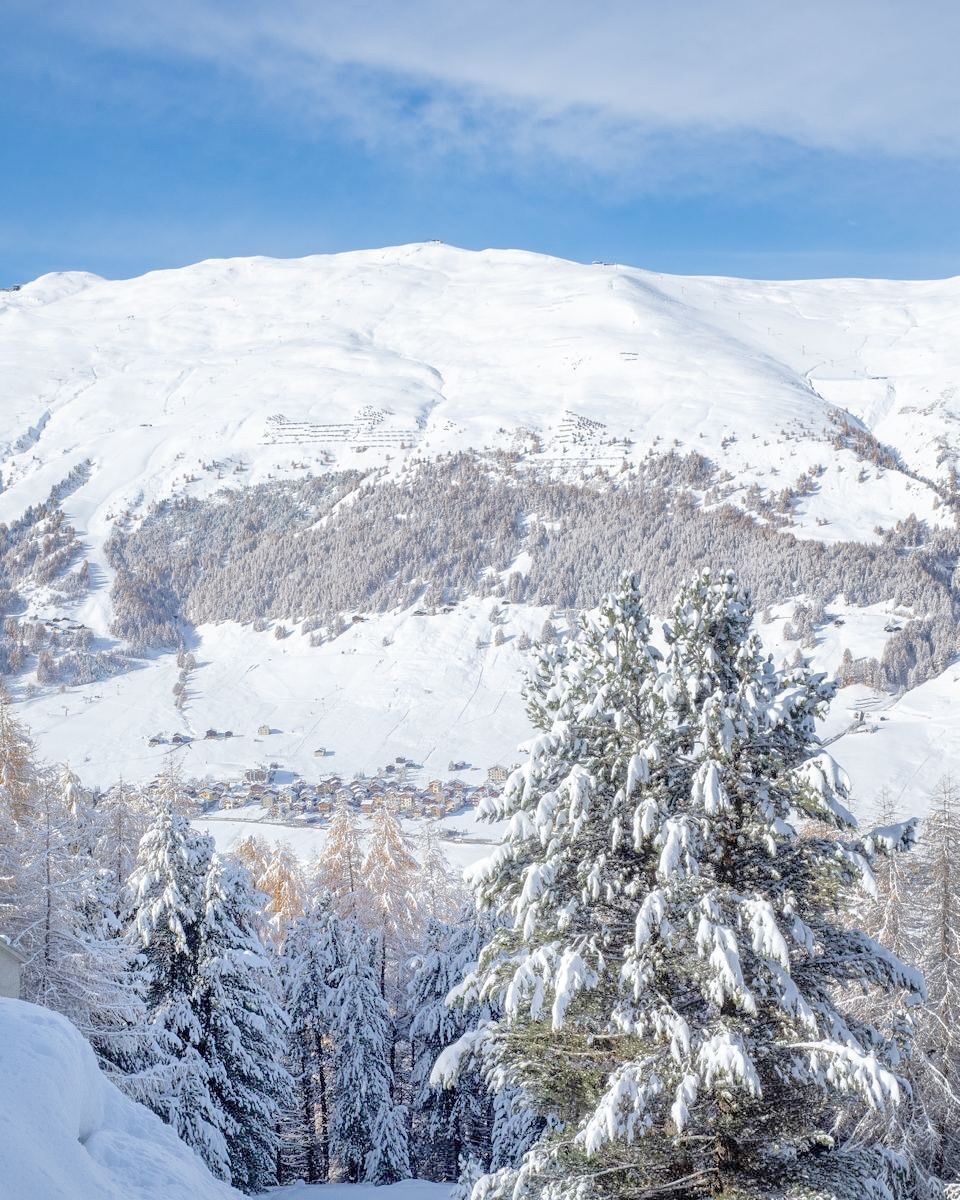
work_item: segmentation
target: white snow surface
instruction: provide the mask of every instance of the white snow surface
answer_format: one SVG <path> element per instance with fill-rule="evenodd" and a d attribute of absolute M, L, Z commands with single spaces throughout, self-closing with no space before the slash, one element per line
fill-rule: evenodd
<path fill-rule="evenodd" d="M 460 603 L 453 612 L 429 618 L 410 611 L 372 616 L 322 646 L 310 647 L 309 637 L 297 632 L 282 640 L 231 622 L 201 626 L 186 707 L 179 714 L 171 702 L 171 689 L 178 676 L 174 654 L 159 655 L 146 666 L 93 685 L 45 693 L 22 702 L 21 714 L 44 745 L 62 745 L 76 771 L 92 783 L 151 778 L 160 771 L 171 753 L 189 777 L 236 777 L 245 766 L 276 761 L 310 779 L 335 772 L 348 779 L 357 771 L 372 773 L 404 752 L 422 767 L 410 777 L 425 782 L 448 773 L 449 760 L 468 761 L 472 768 L 457 774 L 467 782 L 483 782 L 492 747 L 511 759 L 527 728 L 518 696 L 520 677 L 529 660 L 517 647 L 518 634 L 538 635 L 549 609 L 511 606 L 503 646 L 493 645 L 489 615 L 492 599 Z M 169 745 L 147 746 L 151 734 L 180 732 L 200 740 L 172 752 Z M 203 740 L 209 727 L 234 732 L 231 739 Z M 314 753 L 321 747 L 328 752 L 321 760 Z M 269 736 L 256 732 L 266 724 Z M 477 649 L 478 633 L 486 643 Z"/>
<path fill-rule="evenodd" d="M 240 1200 L 240 1193 L 212 1177 L 199 1157 L 151 1111 L 124 1096 L 99 1070 L 91 1046 L 65 1018 L 49 1010 L 17 1000 L 0 997 L 0 1196 L 7 1200 Z"/>
<path fill-rule="evenodd" d="M 911 512 L 933 523 L 948 518 L 925 479 L 941 478 L 958 446 L 960 280 L 763 282 L 667 276 L 616 265 L 583 265 L 516 251 L 469 252 L 434 243 L 295 260 L 215 260 L 116 282 L 81 273 L 47 275 L 0 299 L 0 521 L 15 519 L 81 461 L 92 460 L 91 478 L 63 502 L 82 538 L 95 586 L 70 615 L 108 636 L 110 575 L 102 545 L 124 509 L 141 515 L 153 500 L 346 467 L 364 468 L 464 448 L 521 448 L 531 461 L 570 477 L 670 448 L 705 453 L 740 486 L 778 491 L 815 463 L 826 468 L 795 513 L 801 537 L 868 539 Z M 174 656 L 161 654 L 115 680 L 17 700 L 44 753 L 97 785 L 153 777 L 168 751 L 146 745 L 151 734 L 232 728 L 238 737 L 176 750 L 187 775 L 238 775 L 244 768 L 273 761 L 308 778 L 375 770 L 402 753 L 423 764 L 420 781 L 446 775 L 450 759 L 472 763 L 464 779 L 479 781 L 490 764 L 516 762 L 515 748 L 529 733 L 518 691 L 525 663 L 515 635 L 538 632 L 546 613 L 510 605 L 506 644 L 475 648 L 491 602 L 476 600 L 434 617 L 401 612 L 374 616 L 316 649 L 299 632 L 282 641 L 231 623 L 201 627 L 185 712 L 173 708 Z M 826 731 L 864 802 L 888 782 L 910 812 L 923 809 L 923 791 L 946 769 L 960 770 L 959 679 L 955 669 L 896 701 L 854 688 L 838 700 Z M 857 656 L 882 654 L 889 604 L 858 611 L 839 603 L 830 607 L 846 624 L 821 630 L 813 662 L 832 673 L 845 645 Z M 907 470 L 877 468 L 830 444 L 837 417 L 861 426 L 898 452 Z M 780 636 L 792 603 L 760 630 L 778 654 L 795 650 Z M 871 719 L 852 733 L 852 712 L 862 707 Z M 31 600 L 33 614 L 49 618 L 39 594 Z M 299 829 L 290 836 L 310 840 L 323 834 Z"/>
<path fill-rule="evenodd" d="M 274 1189 L 263 1195 L 274 1200 L 449 1200 L 452 1185 L 410 1180 L 406 1180 L 390 1185 L 354 1184 L 295 1184 Z"/>

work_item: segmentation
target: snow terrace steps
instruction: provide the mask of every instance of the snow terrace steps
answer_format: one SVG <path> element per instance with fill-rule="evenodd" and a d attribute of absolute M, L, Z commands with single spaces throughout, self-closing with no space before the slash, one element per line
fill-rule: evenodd
<path fill-rule="evenodd" d="M 336 424 L 320 424 L 306 421 L 290 420 L 280 414 L 268 417 L 262 445 L 348 444 L 356 447 L 373 448 L 412 449 L 420 438 L 419 429 L 399 429 L 385 425 L 387 413 L 360 412 L 351 422 Z"/>

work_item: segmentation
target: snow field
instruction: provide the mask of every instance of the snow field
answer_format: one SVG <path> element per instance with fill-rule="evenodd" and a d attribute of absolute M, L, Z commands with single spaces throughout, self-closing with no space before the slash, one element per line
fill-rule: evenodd
<path fill-rule="evenodd" d="M 936 449 L 956 414 L 958 282 L 903 283 L 850 280 L 788 283 L 670 277 L 625 267 L 587 266 L 516 251 L 469 252 L 429 243 L 299 260 L 214 260 L 119 282 L 76 273 L 45 276 L 0 301 L 0 428 L 7 445 L 0 519 L 10 520 L 87 456 L 94 461 L 93 477 L 68 503 L 68 515 L 84 529 L 95 561 L 113 520 L 177 490 L 203 496 L 220 488 L 337 465 L 358 467 L 469 447 L 512 446 L 533 431 L 543 437 L 542 459 L 569 473 L 674 445 L 706 453 L 744 485 L 754 481 L 777 490 L 817 460 L 827 464 L 819 495 L 800 514 L 809 536 L 871 538 L 873 524 L 909 514 L 936 520 L 931 489 L 897 471 L 873 472 L 861 485 L 854 456 L 825 445 L 837 403 L 902 453 L 910 468 L 932 479 L 942 472 Z M 571 416 L 595 425 L 580 445 L 571 437 Z M 628 437 L 630 448 L 607 444 Z"/>
<path fill-rule="evenodd" d="M 245 767 L 277 761 L 309 780 L 334 772 L 348 779 L 359 770 L 371 775 L 402 753 L 420 765 L 413 778 L 422 781 L 447 776 L 450 760 L 471 762 L 471 770 L 461 773 L 466 782 L 483 783 L 487 767 L 500 760 L 514 761 L 517 744 L 527 733 L 517 689 L 528 659 L 516 646 L 520 633 L 538 636 L 549 609 L 506 606 L 505 644 L 494 646 L 490 600 L 468 600 L 446 615 L 418 616 L 413 611 L 369 616 L 332 641 L 312 648 L 308 636 L 296 632 L 281 641 L 232 622 L 200 627 L 185 711 L 176 712 L 171 689 L 178 675 L 174 655 L 162 655 L 121 676 L 100 683 L 25 699 L 21 711 L 41 744 L 67 760 L 92 784 L 153 778 L 172 753 L 187 777 L 236 777 Z M 197 740 L 181 749 L 146 744 L 156 732 L 187 734 Z M 235 733 L 232 739 L 203 740 L 210 727 Z M 275 731 L 262 737 L 256 731 L 265 724 Z M 320 760 L 314 753 L 319 747 L 330 752 Z"/>

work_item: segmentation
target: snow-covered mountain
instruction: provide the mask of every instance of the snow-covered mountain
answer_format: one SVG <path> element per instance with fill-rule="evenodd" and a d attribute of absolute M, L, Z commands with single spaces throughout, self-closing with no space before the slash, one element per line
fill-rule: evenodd
<path fill-rule="evenodd" d="M 605 472 L 612 486 L 674 450 L 678 464 L 705 458 L 712 476 L 689 485 L 705 511 L 725 501 L 810 543 L 885 543 L 879 533 L 914 515 L 927 531 L 954 529 L 955 462 L 960 446 L 960 280 L 913 282 L 838 280 L 790 283 L 671 277 L 610 264 L 581 265 L 515 251 L 468 252 L 434 243 L 297 260 L 217 260 L 119 282 L 79 273 L 49 275 L 0 296 L 0 518 L 11 526 L 53 494 L 76 543 L 42 519 L 7 555 L 8 612 L 23 625 L 58 619 L 83 652 L 120 650 L 110 593 L 120 559 L 109 547 L 169 502 L 163 554 L 177 552 L 177 512 L 221 492 L 354 471 L 338 504 L 352 504 L 357 481 L 409 480 L 417 463 L 460 451 L 478 452 L 491 477 L 502 468 L 575 485 Z M 446 606 L 405 603 L 385 612 L 358 593 L 348 607 L 365 619 L 317 639 L 295 625 L 311 613 L 295 605 L 265 621 L 196 619 L 189 641 L 197 666 L 176 709 L 172 692 L 182 668 L 158 643 L 85 685 L 43 666 L 43 636 L 11 668 L 15 693 L 44 751 L 98 783 L 154 775 L 167 749 L 147 744 L 156 731 L 233 728 L 237 738 L 196 742 L 181 752 L 188 774 L 229 773 L 272 759 L 310 778 L 318 745 L 333 751 L 322 766 L 348 774 L 409 754 L 432 777 L 460 758 L 479 768 L 510 759 L 526 728 L 518 692 L 525 635 L 536 635 L 557 599 L 542 594 L 511 604 L 499 645 L 489 636 L 493 599 L 486 585 Z M 912 798 L 960 756 L 954 668 L 897 697 L 859 687 L 846 690 L 829 731 L 840 734 L 854 723 L 849 710 L 875 712 L 833 747 L 866 799 L 884 783 Z M 890 586 L 873 585 L 868 604 L 834 595 L 803 651 L 833 672 L 843 651 L 879 659 L 896 626 L 925 615 Z M 803 587 L 773 599 L 761 631 L 778 653 L 795 652 L 786 624 Z M 527 573 L 537 552 L 524 544 L 509 572 Z M 289 515 L 311 530 L 298 492 Z M 275 637 L 278 615 L 292 622 L 289 637 Z M 911 554 L 906 534 L 886 554 Z"/>
<path fill-rule="evenodd" d="M 897 450 L 909 472 L 941 479 L 958 446 L 960 280 L 915 283 L 848 280 L 790 283 L 671 277 L 612 265 L 587 266 L 520 252 L 467 252 L 436 243 L 286 261 L 262 259 L 212 261 L 117 282 L 79 273 L 48 275 L 0 298 L 0 373 L 4 487 L 0 515 L 9 521 L 89 456 L 97 469 L 70 507 L 94 547 L 119 512 L 180 489 L 199 495 L 218 484 L 213 460 L 251 482 L 330 466 L 369 468 L 374 462 L 480 446 L 514 447 L 532 432 L 543 438 L 542 457 L 571 472 L 603 463 L 619 466 L 625 451 L 611 440 L 630 438 L 629 458 L 673 443 L 711 456 L 740 481 L 769 486 L 769 468 L 821 461 L 840 414 Z M 925 519 L 934 515 L 931 489 L 898 470 L 864 481 L 851 505 L 840 454 L 801 516 L 816 537 L 870 536 L 873 526 L 913 512 Z"/>

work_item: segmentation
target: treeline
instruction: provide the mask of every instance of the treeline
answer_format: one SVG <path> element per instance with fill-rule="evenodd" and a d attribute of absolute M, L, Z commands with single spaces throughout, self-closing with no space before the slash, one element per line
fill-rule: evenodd
<path fill-rule="evenodd" d="M 112 595 L 115 634 L 134 648 L 181 645 L 188 625 L 229 619 L 262 625 L 267 621 L 299 622 L 318 637 L 336 635 L 347 613 L 380 611 L 417 602 L 438 607 L 471 595 L 498 595 L 509 601 L 576 609 L 588 604 L 625 562 L 636 572 L 653 609 L 664 610 L 680 581 L 708 560 L 728 563 L 750 587 L 760 606 L 802 595 L 823 610 L 841 595 L 853 606 L 891 601 L 912 608 L 916 616 L 894 635 L 880 663 L 868 665 L 872 683 L 892 689 L 914 686 L 943 668 L 957 649 L 959 535 L 952 531 L 929 532 L 914 518 L 896 527 L 878 544 L 815 542 L 765 524 L 731 505 L 707 508 L 694 493 L 713 478 L 705 459 L 673 454 L 653 458 L 622 482 L 606 478 L 578 485 L 536 477 L 464 453 L 417 465 L 397 477 L 349 473 L 225 492 L 213 500 L 180 499 L 159 504 L 137 528 L 119 528 L 107 544 L 110 561 L 117 573 Z M 528 568 L 510 573 L 521 554 L 529 554 Z"/>

